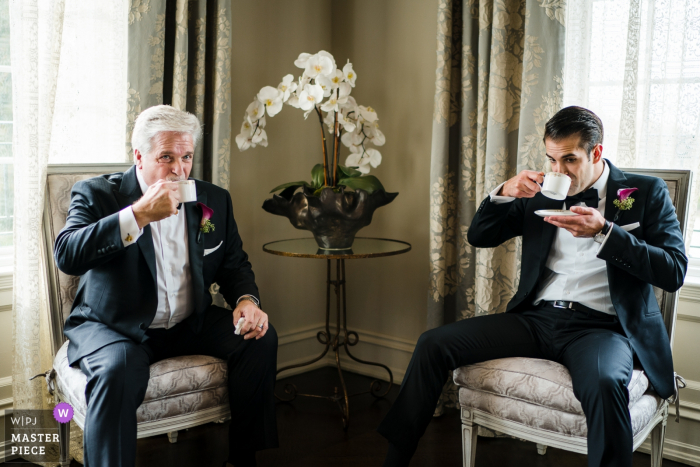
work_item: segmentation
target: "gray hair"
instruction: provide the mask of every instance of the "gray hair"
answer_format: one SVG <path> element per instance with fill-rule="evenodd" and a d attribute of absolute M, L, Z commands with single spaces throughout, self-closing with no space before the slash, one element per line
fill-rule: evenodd
<path fill-rule="evenodd" d="M 193 140 L 193 146 L 196 147 L 202 133 L 201 124 L 196 116 L 185 111 L 179 110 L 168 105 L 158 105 L 146 109 L 137 117 L 133 131 L 131 140 L 132 150 L 138 149 L 141 154 L 145 155 L 149 154 L 152 148 L 152 142 L 154 137 L 161 132 L 168 132 L 187 133 L 191 135 Z"/>

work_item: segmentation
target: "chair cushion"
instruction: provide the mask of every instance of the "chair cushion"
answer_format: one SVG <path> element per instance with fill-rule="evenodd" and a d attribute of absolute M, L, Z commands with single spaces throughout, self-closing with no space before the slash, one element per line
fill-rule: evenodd
<path fill-rule="evenodd" d="M 571 378 L 567 369 L 561 364 L 548 360 L 517 357 L 492 360 L 459 368 L 454 371 L 454 382 L 458 386 L 523 401 L 573 414 L 584 414 L 581 405 L 574 395 Z M 648 388 L 649 382 L 643 371 L 635 369 L 628 387 L 630 398 L 629 408 L 633 406 L 643 395 Z"/>
<path fill-rule="evenodd" d="M 573 414 L 555 409 L 485 392 L 468 389 L 461 387 L 459 391 L 459 400 L 462 407 L 479 410 L 495 417 L 519 423 L 531 427 L 572 436 L 587 438 L 587 428 L 585 416 L 580 414 Z M 642 430 L 653 417 L 658 408 L 658 397 L 649 393 L 642 395 L 630 409 L 633 436 Z"/>
<path fill-rule="evenodd" d="M 137 410 L 137 423 L 144 423 L 168 418 L 228 404 L 227 365 L 223 360 L 214 357 L 197 355 L 190 355 L 161 360 L 150 366 L 150 377 L 143 403 Z M 67 340 L 57 353 L 53 365 L 56 372 L 56 386 L 76 412 L 84 417 L 86 412 L 85 388 L 87 384 L 87 378 L 80 368 L 73 368 L 68 365 L 67 352 L 68 342 Z"/>
<path fill-rule="evenodd" d="M 570 376 L 568 371 L 564 366 L 552 361 L 526 358 L 507 358 L 494 360 L 459 368 L 454 373 L 454 383 L 460 386 L 459 395 L 460 405 L 466 408 L 473 408 L 503 419 L 512 421 L 536 428 L 578 437 L 587 437 L 587 428 L 585 418 L 580 404 L 574 395 Z M 658 407 L 658 398 L 652 393 L 647 393 L 648 381 L 643 371 L 635 369 L 628 387 L 630 398 L 629 406 L 634 434 L 638 433 L 653 417 Z"/>

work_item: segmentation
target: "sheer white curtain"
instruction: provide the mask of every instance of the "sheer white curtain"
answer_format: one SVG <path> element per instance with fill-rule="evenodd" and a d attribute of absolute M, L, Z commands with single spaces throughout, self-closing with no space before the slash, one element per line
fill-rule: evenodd
<path fill-rule="evenodd" d="M 14 119 L 13 146 L 15 196 L 14 203 L 13 371 L 13 396 L 15 408 L 38 409 L 50 405 L 40 379 L 31 382 L 27 379 L 50 368 L 51 362 L 44 324 L 46 301 L 41 271 L 41 224 L 47 162 L 66 163 L 124 161 L 125 95 L 126 90 L 124 53 L 126 40 L 127 9 L 124 1 L 64 0 L 10 0 L 10 29 Z"/>
<path fill-rule="evenodd" d="M 700 3 L 696 0 L 569 0 L 566 23 L 566 58 L 564 86 L 564 105 L 580 105 L 596 112 L 604 122 L 604 155 L 620 167 L 693 169 L 694 183 L 691 200 L 694 207 L 698 204 L 697 183 L 700 165 Z"/>

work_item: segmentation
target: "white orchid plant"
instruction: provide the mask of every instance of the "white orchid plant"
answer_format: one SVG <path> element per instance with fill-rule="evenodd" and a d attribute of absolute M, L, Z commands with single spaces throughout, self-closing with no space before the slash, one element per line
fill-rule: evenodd
<path fill-rule="evenodd" d="M 284 104 L 303 110 L 305 120 L 313 111 L 317 113 L 321 127 L 323 148 L 323 164 L 316 164 L 312 171 L 312 183 L 305 181 L 286 183 L 275 188 L 271 193 L 281 190 L 288 198 L 300 187 L 306 187 L 313 190 L 314 195 L 318 195 L 323 188 L 329 187 L 338 190 L 341 185 L 354 190 L 362 189 L 370 193 L 384 189 L 377 178 L 368 174 L 371 167 L 376 168 L 382 161 L 381 152 L 369 145 L 382 146 L 385 142 L 385 137 L 379 129 L 377 113 L 372 108 L 359 105 L 350 94 L 356 83 L 357 76 L 349 60 L 340 70 L 336 65 L 334 57 L 324 50 L 315 54 L 301 53 L 294 64 L 305 71 L 295 80 L 292 74 L 286 75 L 277 87 L 264 86 L 246 110 L 240 134 L 236 136 L 236 142 L 241 152 L 257 145 L 267 147 L 266 116 L 273 117 L 281 111 Z M 340 142 L 351 150 L 343 166 L 338 164 Z M 330 158 L 326 144 L 326 127 L 333 136 L 333 148 Z"/>

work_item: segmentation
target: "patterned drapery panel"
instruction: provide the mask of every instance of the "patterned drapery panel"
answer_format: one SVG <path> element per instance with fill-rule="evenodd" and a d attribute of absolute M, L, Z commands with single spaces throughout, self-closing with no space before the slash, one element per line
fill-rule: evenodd
<path fill-rule="evenodd" d="M 135 119 L 142 110 L 155 105 L 168 104 L 196 115 L 204 125 L 203 138 L 196 150 L 192 173 L 193 178 L 209 181 L 228 190 L 229 185 L 230 137 L 230 104 L 231 82 L 230 64 L 231 48 L 231 3 L 223 0 L 130 0 L 128 20 L 128 46 L 126 150 L 129 160 L 133 159 L 130 141 Z"/>
<path fill-rule="evenodd" d="M 428 324 L 430 328 L 479 315 L 503 312 L 519 283 L 521 245 L 518 238 L 493 249 L 475 249 L 467 241 L 467 232 L 478 205 L 497 186 L 523 169 L 542 170 L 547 168 L 543 140 L 545 122 L 561 107 L 563 85 L 565 0 L 440 0 L 438 21 L 436 87 L 431 155 L 430 274 L 428 305 Z M 437 410 L 441 412 L 445 406 L 457 407 L 457 392 L 450 377 Z"/>

